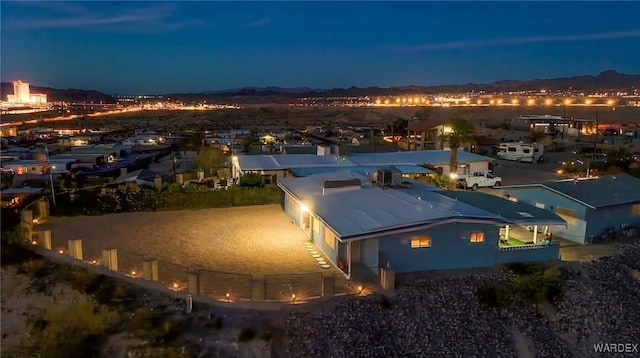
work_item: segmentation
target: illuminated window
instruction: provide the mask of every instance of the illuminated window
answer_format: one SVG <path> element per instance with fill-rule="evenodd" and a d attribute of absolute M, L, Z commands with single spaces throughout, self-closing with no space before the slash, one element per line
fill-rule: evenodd
<path fill-rule="evenodd" d="M 335 243 L 336 239 L 333 232 L 327 228 L 325 226 L 325 233 L 324 238 L 325 242 L 331 249 L 335 249 Z"/>
<path fill-rule="evenodd" d="M 421 248 L 430 247 L 431 245 L 431 240 L 429 237 L 423 236 L 421 237 L 413 237 L 411 240 L 411 248 Z"/>
<path fill-rule="evenodd" d="M 640 216 L 640 204 L 633 204 L 631 210 L 631 216 Z"/>
<path fill-rule="evenodd" d="M 476 233 L 471 233 L 470 238 L 470 242 L 473 243 L 480 243 L 484 242 L 484 233 L 482 232 L 474 232 Z"/>

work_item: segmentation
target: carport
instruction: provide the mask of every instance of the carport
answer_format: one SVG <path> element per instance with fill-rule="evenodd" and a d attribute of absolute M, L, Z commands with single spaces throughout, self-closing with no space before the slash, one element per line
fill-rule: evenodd
<path fill-rule="evenodd" d="M 513 236 L 517 235 L 519 240 L 526 244 L 527 243 L 538 244 L 538 238 L 539 228 L 544 227 L 543 233 L 549 232 L 549 226 L 567 226 L 566 221 L 556 214 L 550 211 L 536 207 L 526 203 L 480 192 L 456 191 L 444 191 L 443 194 L 452 198 L 482 209 L 500 216 L 512 223 L 501 229 L 501 242 L 508 243 Z M 504 231 L 504 241 L 502 237 Z M 532 231 L 531 235 L 528 231 Z"/>

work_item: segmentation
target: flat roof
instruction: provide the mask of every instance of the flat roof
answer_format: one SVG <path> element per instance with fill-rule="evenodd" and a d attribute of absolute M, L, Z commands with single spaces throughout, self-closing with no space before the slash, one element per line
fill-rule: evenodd
<path fill-rule="evenodd" d="M 345 168 L 363 166 L 375 167 L 386 166 L 402 166 L 414 168 L 421 165 L 448 165 L 450 157 L 450 150 L 427 150 L 423 151 L 391 152 L 385 153 L 353 153 L 344 156 L 328 155 L 305 154 L 241 155 L 237 157 L 238 166 L 244 171 L 249 170 L 285 170 L 297 168 L 341 167 Z M 480 162 L 484 161 L 489 162 L 494 160 L 493 158 L 458 150 L 458 163 Z M 427 173 L 421 170 L 416 173 Z"/>
<path fill-rule="evenodd" d="M 295 168 L 289 169 L 290 173 L 297 177 L 301 177 L 318 174 L 345 170 L 345 167 L 322 167 L 320 168 Z M 429 174 L 434 172 L 429 169 L 416 165 L 402 165 L 398 166 L 390 166 L 397 169 L 403 174 Z M 384 168 L 384 166 L 380 167 L 372 166 L 353 166 L 346 169 L 356 172 L 365 173 L 371 173 Z"/>
<path fill-rule="evenodd" d="M 46 162 L 47 161 L 35 160 L 10 160 L 6 161 L 2 164 L 11 165 L 28 165 L 41 164 L 45 164 Z"/>
<path fill-rule="evenodd" d="M 36 194 L 41 192 L 45 190 L 42 188 L 7 188 L 9 189 L 4 189 L 0 190 L 0 194 Z"/>
<path fill-rule="evenodd" d="M 450 155 L 450 150 L 426 150 L 422 151 L 412 151 L 381 153 L 354 153 L 349 155 L 348 159 L 355 163 L 362 165 L 444 165 L 449 163 Z M 472 162 L 478 162 L 485 161 L 489 162 L 494 160 L 494 158 L 484 156 L 460 150 L 458 150 L 458 157 L 457 159 L 459 163 Z"/>
<path fill-rule="evenodd" d="M 277 155 L 241 155 L 237 156 L 237 160 L 238 164 L 242 170 L 285 170 L 293 168 L 335 167 L 351 167 L 355 165 L 348 160 L 332 155 L 300 154 L 293 154 L 289 155 L 283 154 Z"/>
<path fill-rule="evenodd" d="M 486 210 L 504 218 L 518 225 L 566 225 L 566 221 L 551 211 L 539 208 L 521 201 L 515 202 L 511 201 L 498 196 L 480 192 L 462 191 L 441 191 L 439 193 L 448 197 L 461 201 L 478 208 Z"/>

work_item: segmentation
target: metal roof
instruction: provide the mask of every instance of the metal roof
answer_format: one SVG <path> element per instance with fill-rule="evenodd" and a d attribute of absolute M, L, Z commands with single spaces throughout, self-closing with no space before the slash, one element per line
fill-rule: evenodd
<path fill-rule="evenodd" d="M 133 171 L 122 175 L 117 178 L 114 182 L 115 183 L 130 181 L 136 181 L 140 180 L 144 181 L 153 182 L 154 178 L 160 174 L 146 169 L 138 169 L 140 170 Z"/>
<path fill-rule="evenodd" d="M 331 166 L 343 166 L 347 164 L 351 165 L 345 158 L 341 158 L 334 155 L 301 154 L 297 155 L 273 155 L 273 159 L 283 168 L 308 167 Z"/>
<path fill-rule="evenodd" d="M 237 161 L 239 166 L 243 171 L 250 170 L 285 170 L 293 168 L 336 167 L 338 166 L 347 167 L 355 165 L 345 158 L 342 158 L 332 155 L 300 154 L 290 155 L 282 154 L 280 155 L 243 155 L 237 156 Z"/>
<path fill-rule="evenodd" d="M 353 162 L 362 165 L 400 165 L 404 164 L 413 165 L 443 165 L 449 163 L 450 155 L 450 150 L 426 150 L 422 151 L 412 151 L 385 153 L 354 153 L 347 158 Z M 461 163 L 487 161 L 493 161 L 493 158 L 479 155 L 474 153 L 458 150 L 457 162 Z"/>
<path fill-rule="evenodd" d="M 237 157 L 238 166 L 244 171 L 251 170 L 284 170 L 298 168 L 341 167 L 346 168 L 358 166 L 368 166 L 372 167 L 387 166 L 409 166 L 413 167 L 417 165 L 448 165 L 450 157 L 450 150 L 427 150 L 425 151 L 415 151 L 380 153 L 353 153 L 347 156 L 303 154 L 288 155 L 284 154 L 268 155 L 241 155 Z M 486 161 L 493 161 L 493 158 L 458 150 L 458 163 L 464 163 Z M 425 173 L 424 171 L 410 173 Z"/>
<path fill-rule="evenodd" d="M 603 176 L 598 178 L 584 179 L 572 179 L 553 181 L 523 185 L 504 186 L 500 189 L 535 187 L 542 187 L 573 200 L 581 204 L 594 209 L 602 207 L 632 203 L 640 203 L 640 179 L 627 174 L 619 174 L 621 175 Z"/>
<path fill-rule="evenodd" d="M 346 168 L 344 166 L 340 167 L 333 167 L 311 168 L 295 168 L 289 169 L 290 173 L 297 177 L 301 177 L 323 173 L 338 171 L 342 171 L 347 169 L 355 172 L 364 173 L 369 173 L 374 172 L 385 167 L 367 166 L 355 166 Z M 401 165 L 397 166 L 389 166 L 399 170 L 403 174 L 428 174 L 433 173 L 433 171 L 417 165 Z"/>
<path fill-rule="evenodd" d="M 31 159 L 27 160 L 12 160 L 4 162 L 3 165 L 9 165 L 13 166 L 18 165 L 35 165 L 44 164 L 48 161 L 44 160 L 34 160 Z"/>
<path fill-rule="evenodd" d="M 443 191 L 438 192 L 446 196 L 466 203 L 475 207 L 483 209 L 493 213 L 506 219 L 517 225 L 566 225 L 566 221 L 551 211 L 539 208 L 521 201 L 515 202 L 490 194 L 480 192 L 458 191 Z"/>
<path fill-rule="evenodd" d="M 42 188 L 9 188 L 7 189 L 1 189 L 0 194 L 36 194 L 41 192 L 45 190 Z"/>
<path fill-rule="evenodd" d="M 283 178 L 278 180 L 278 186 L 303 203 L 343 240 L 363 239 L 369 236 L 395 233 L 410 230 L 414 230 L 454 222 L 479 222 L 497 225 L 507 223 L 504 219 L 494 214 L 439 194 L 437 188 L 414 181 L 401 188 L 380 188 L 369 183 L 367 177 L 356 171 L 340 171 L 299 178 Z M 358 186 L 353 186 L 326 190 L 323 194 L 323 181 L 328 180 L 347 180 L 357 178 L 364 184 Z"/>

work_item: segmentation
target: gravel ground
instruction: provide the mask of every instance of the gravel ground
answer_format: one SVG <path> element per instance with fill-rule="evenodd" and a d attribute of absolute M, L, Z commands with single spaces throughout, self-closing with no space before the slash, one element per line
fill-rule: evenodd
<path fill-rule="evenodd" d="M 120 268 L 136 264 L 139 271 L 143 257 L 159 259 L 159 267 L 165 262 L 190 267 L 248 275 L 260 280 L 266 275 L 301 274 L 309 273 L 309 285 L 319 286 L 319 274 L 335 275 L 339 284 L 344 282 L 343 276 L 336 268 L 322 269 L 303 244 L 304 233 L 290 221 L 279 205 L 221 208 L 187 211 L 126 213 L 97 216 L 50 218 L 43 224 L 36 226 L 33 231 L 51 229 L 53 250 L 66 249 L 68 239 L 82 239 L 84 260 L 100 259 L 102 248 L 117 248 Z M 247 277 L 225 278 L 220 275 L 219 280 L 244 282 Z M 161 276 L 164 270 L 160 267 Z"/>

